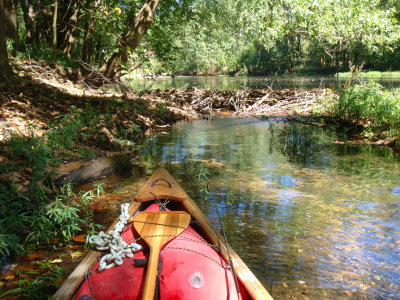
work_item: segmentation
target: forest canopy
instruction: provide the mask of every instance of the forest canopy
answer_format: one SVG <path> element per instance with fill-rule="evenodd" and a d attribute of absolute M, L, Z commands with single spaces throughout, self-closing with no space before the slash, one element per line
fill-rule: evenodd
<path fill-rule="evenodd" d="M 312 72 L 334 72 L 347 69 L 350 63 L 377 70 L 400 70 L 399 9 L 400 2 L 396 0 L 184 0 L 23 0 L 0 0 L 0 14 L 3 21 L 0 26 L 0 52 L 19 59 L 42 59 L 54 64 L 78 67 L 84 70 L 91 67 L 99 69 L 106 77 L 120 76 L 127 73 L 148 71 L 152 73 L 185 74 L 240 74 L 261 75 L 273 73 Z M 2 55 L 0 66 L 2 74 L 7 72 L 5 59 L 8 55 Z"/>

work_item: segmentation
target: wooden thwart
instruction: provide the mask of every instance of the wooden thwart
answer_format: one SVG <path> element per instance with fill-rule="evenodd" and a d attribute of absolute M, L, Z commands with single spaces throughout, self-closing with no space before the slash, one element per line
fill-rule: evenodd
<path fill-rule="evenodd" d="M 188 213 L 180 211 L 164 211 L 162 212 L 140 212 L 134 217 L 133 224 L 135 229 L 145 241 L 146 241 L 150 248 L 150 256 L 149 258 L 143 295 L 142 300 L 153 300 L 157 274 L 157 269 L 160 251 L 163 246 L 186 229 L 189 224 L 191 218 Z"/>

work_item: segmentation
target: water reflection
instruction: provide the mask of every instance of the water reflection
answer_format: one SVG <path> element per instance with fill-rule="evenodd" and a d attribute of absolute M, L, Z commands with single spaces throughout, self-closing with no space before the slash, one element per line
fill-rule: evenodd
<path fill-rule="evenodd" d="M 308 90 L 316 88 L 329 88 L 333 90 L 343 86 L 346 82 L 348 78 L 340 78 L 325 76 L 298 76 L 278 77 L 274 76 L 270 77 L 251 77 L 241 76 L 237 77 L 217 76 L 184 76 L 172 78 L 170 77 L 150 78 L 140 78 L 134 77 L 129 79 L 125 79 L 127 83 L 133 90 L 140 91 L 148 89 L 157 90 L 155 89 L 165 90 L 170 88 L 185 89 L 190 87 L 194 87 L 206 89 L 223 90 L 230 90 L 247 88 L 254 89 L 272 89 L 299 88 Z M 364 80 L 373 80 L 388 88 L 398 87 L 400 84 L 400 77 L 371 77 Z"/>
<path fill-rule="evenodd" d="M 161 166 L 166 167 L 178 180 L 196 201 L 215 226 L 219 228 L 215 204 L 219 205 L 228 239 L 239 254 L 276 298 L 331 298 L 346 297 L 395 298 L 400 296 L 400 201 L 399 192 L 400 172 L 398 158 L 388 149 L 371 146 L 359 146 L 333 143 L 341 136 L 324 129 L 276 123 L 272 126 L 266 121 L 226 118 L 228 119 L 201 120 L 178 124 L 173 134 L 155 136 L 144 146 L 142 159 L 147 163 L 146 174 Z M 135 192 L 147 175 L 142 174 L 120 183 L 119 190 L 121 194 L 129 195 Z M 208 169 L 211 192 L 206 199 L 198 185 L 199 172 Z M 138 183 L 131 183 L 141 177 Z"/>

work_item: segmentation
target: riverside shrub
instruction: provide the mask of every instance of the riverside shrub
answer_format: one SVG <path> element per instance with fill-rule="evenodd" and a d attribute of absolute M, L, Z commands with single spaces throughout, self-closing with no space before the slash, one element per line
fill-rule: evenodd
<path fill-rule="evenodd" d="M 373 82 L 367 83 L 357 84 L 343 89 L 338 95 L 327 100 L 325 113 L 331 116 L 355 123 L 361 124 L 365 127 L 366 131 L 388 138 L 393 138 L 400 142 L 400 93 L 399 89 L 394 89 L 390 90 L 382 88 L 382 86 Z"/>

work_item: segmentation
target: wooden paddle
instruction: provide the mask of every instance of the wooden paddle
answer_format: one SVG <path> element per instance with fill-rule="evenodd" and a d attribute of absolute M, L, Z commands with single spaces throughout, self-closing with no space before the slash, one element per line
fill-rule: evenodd
<path fill-rule="evenodd" d="M 133 220 L 133 224 L 135 229 L 140 235 L 146 241 L 150 248 L 150 255 L 147 268 L 144 290 L 142 300 L 153 300 L 157 274 L 157 269 L 160 251 L 163 246 L 186 229 L 190 221 L 190 216 L 188 213 L 181 211 L 163 211 L 161 212 L 141 212 L 136 215 Z"/>

